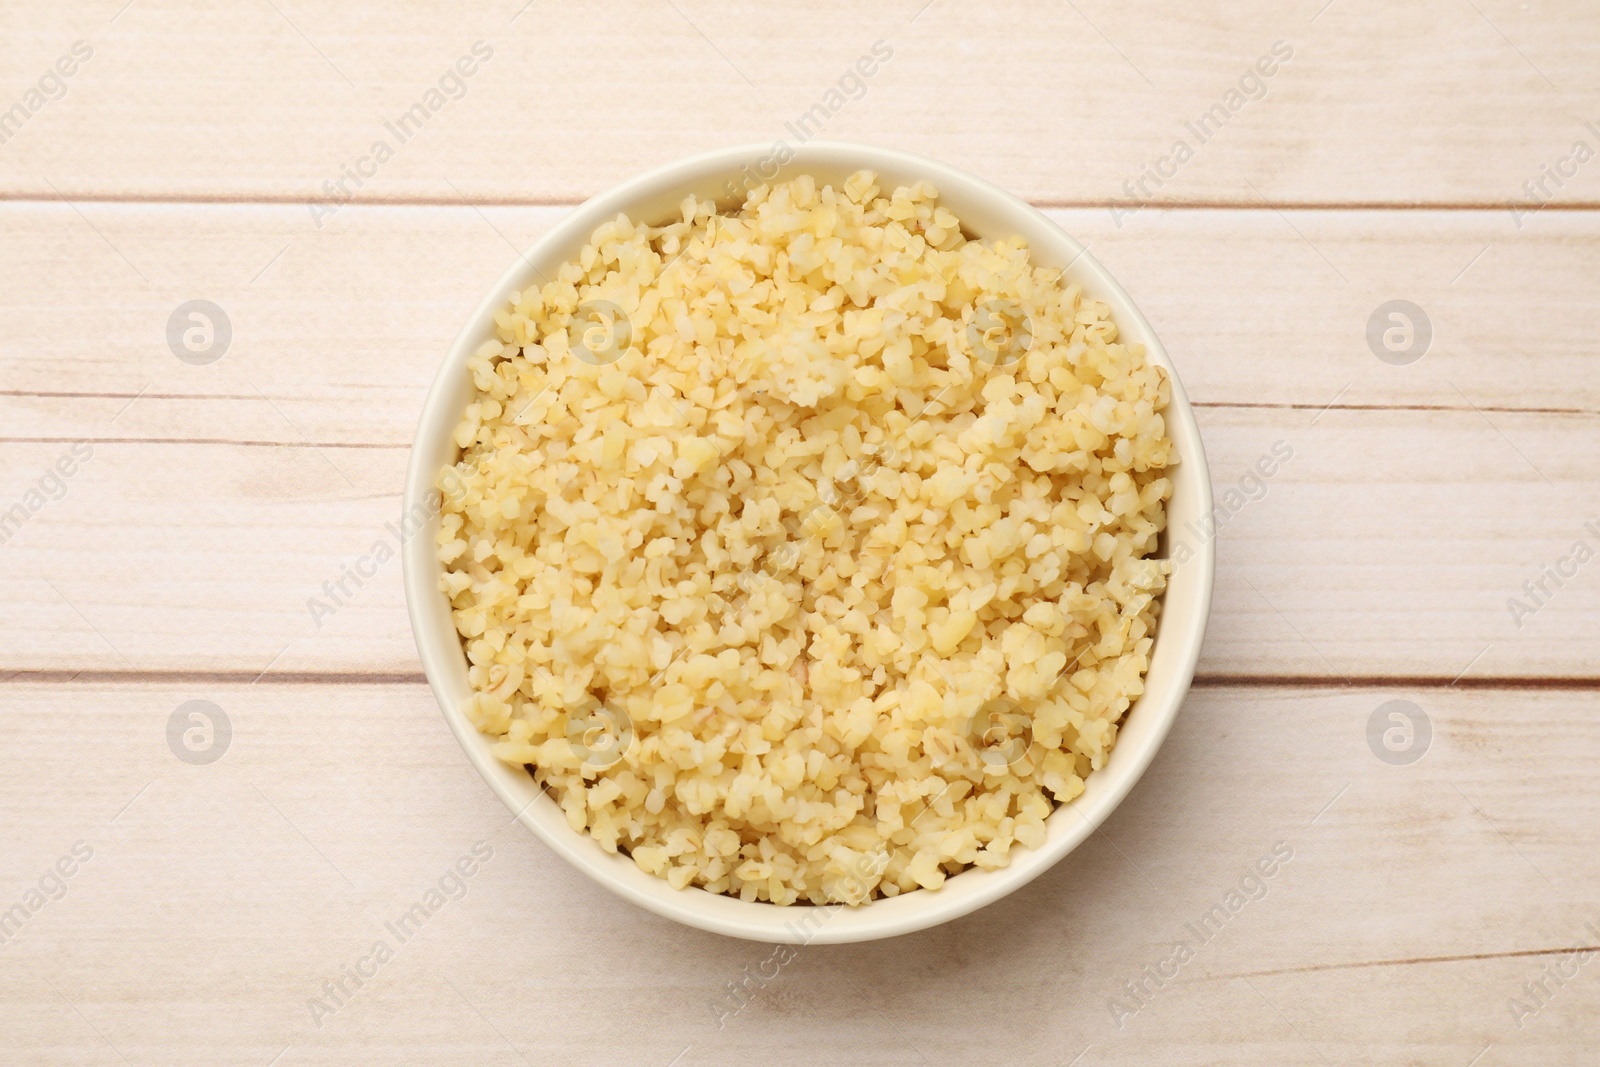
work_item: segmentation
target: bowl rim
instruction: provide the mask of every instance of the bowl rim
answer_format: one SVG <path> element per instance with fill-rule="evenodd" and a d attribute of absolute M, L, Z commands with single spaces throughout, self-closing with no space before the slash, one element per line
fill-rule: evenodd
<path fill-rule="evenodd" d="M 434 377 L 414 435 L 406 474 L 402 519 L 424 516 L 402 544 L 402 566 L 409 619 L 425 675 L 445 719 L 475 770 L 519 821 L 561 857 L 609 890 L 655 914 L 711 932 L 754 940 L 795 944 L 855 942 L 909 933 L 955 919 L 997 900 L 1049 870 L 1098 828 L 1138 782 L 1158 752 L 1190 687 L 1209 617 L 1215 566 L 1215 538 L 1203 535 L 1189 557 L 1174 568 L 1154 637 L 1145 693 L 1124 713 L 1117 745 L 1105 765 L 1088 776 L 1084 793 L 1050 813 L 1046 842 L 1036 849 L 1014 843 L 1009 865 L 991 870 L 966 869 L 935 890 L 920 890 L 854 907 L 751 903 L 692 887 L 680 891 L 566 825 L 558 804 L 523 771 L 502 764 L 458 705 L 466 694 L 464 654 L 438 583 L 439 565 L 434 545 L 440 518 L 427 504 L 440 468 L 435 458 L 454 451 L 453 433 L 471 389 L 465 362 L 485 337 L 495 311 L 545 267 L 551 274 L 601 223 L 667 191 L 692 184 L 701 188 L 784 154 L 782 179 L 819 167 L 927 177 L 940 191 L 941 199 L 973 200 L 1013 222 L 1032 250 L 1043 243 L 1072 256 L 1063 269 L 1093 297 L 1111 306 L 1120 334 L 1144 343 L 1147 358 L 1167 371 L 1171 395 L 1164 415 L 1181 460 L 1173 469 L 1174 501 L 1182 488 L 1198 515 L 1210 516 L 1215 502 L 1197 422 L 1169 355 L 1127 292 L 1086 249 L 1040 210 L 983 178 L 919 155 L 857 143 L 814 140 L 801 143 L 745 144 L 705 152 L 649 170 L 590 199 L 560 219 L 506 269 L 469 315 Z M 1181 617 L 1171 607 L 1181 565 L 1184 585 Z M 1134 715 L 1138 714 L 1138 742 L 1128 744 Z M 1170 548 L 1173 523 L 1170 514 L 1164 544 Z M 956 211 L 966 223 L 972 211 Z"/>

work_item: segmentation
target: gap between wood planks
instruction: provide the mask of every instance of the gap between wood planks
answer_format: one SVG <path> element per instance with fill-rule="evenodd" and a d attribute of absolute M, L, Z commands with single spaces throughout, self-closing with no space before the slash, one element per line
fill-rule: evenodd
<path fill-rule="evenodd" d="M 1191 406 L 1200 409 L 1223 410 L 1349 411 L 1402 412 L 1489 413 L 1591 417 L 1600 416 L 1600 409 L 1491 405 L 1474 406 L 1427 404 L 1343 404 L 1321 405 L 1308 403 L 1278 402 L 1191 401 Z M 64 435 L 0 437 L 0 444 L 73 444 L 83 441 L 100 444 L 203 446 L 208 445 L 245 447 L 374 450 L 410 449 L 411 441 L 380 442 L 158 437 L 87 437 Z M 260 396 L 217 394 L 145 394 L 0 390 L 0 396 L 48 399 L 65 398 L 131 400 L 143 395 L 146 399 L 256 401 Z M 278 397 L 285 401 L 316 399 L 307 397 Z"/>
<path fill-rule="evenodd" d="M 1276 976 L 1378 967 L 1441 964 L 1562 955 L 1593 949 L 1593 946 L 1573 945 L 1561 947 L 1493 952 L 1364 961 L 1352 961 L 1309 965 L 1239 973 L 1204 975 L 1192 980 L 1197 983 Z"/>
<path fill-rule="evenodd" d="M 172 669 L 88 670 L 0 668 L 0 684 L 158 684 L 181 685 L 205 684 L 352 685 L 426 685 L 426 677 L 420 672 L 347 671 L 275 672 L 264 674 L 248 670 L 194 670 Z M 1453 678 L 1443 675 L 1354 675 L 1346 676 L 1201 674 L 1192 679 L 1194 688 L 1371 690 L 1375 689 L 1411 689 L 1600 691 L 1600 676 L 1556 676 L 1508 675 Z"/>
<path fill-rule="evenodd" d="M 1305 402 L 1233 401 L 1203 401 L 1190 399 L 1191 407 L 1206 409 L 1349 411 L 1487 412 L 1516 414 L 1592 416 L 1600 415 L 1600 409 L 1565 407 L 1499 405 L 1471 405 L 1400 403 L 1387 404 L 1379 403 L 1318 404 Z M 152 393 L 148 392 L 0 389 L 0 396 L 24 399 L 70 399 L 212 401 L 254 402 L 260 400 L 293 402 L 321 398 L 284 394 L 269 397 L 265 394 L 193 393 Z M 56 439 L 24 438 L 0 438 L 0 443 L 51 441 Z M 387 447 L 370 443 L 367 447 Z M 420 392 L 426 387 L 420 385 L 415 388 Z"/>
<path fill-rule="evenodd" d="M 1412 211 L 1497 212 L 1506 210 L 1506 201 L 1349 200 L 1343 201 L 1232 199 L 1176 199 L 1140 201 L 1140 209 L 1212 211 Z M 304 206 L 316 196 L 265 193 L 249 194 L 143 194 L 82 192 L 58 196 L 38 192 L 0 191 L 0 203 L 50 205 L 63 203 L 215 205 L 220 206 Z M 596 194 L 580 197 L 502 197 L 376 196 L 344 202 L 343 206 L 366 207 L 421 207 L 576 208 Z M 1128 201 L 1112 198 L 1039 198 L 1025 200 L 1033 207 L 1046 210 L 1084 210 L 1126 208 Z M 1539 210 L 1555 212 L 1600 212 L 1600 200 L 1574 200 L 1544 203 Z"/>

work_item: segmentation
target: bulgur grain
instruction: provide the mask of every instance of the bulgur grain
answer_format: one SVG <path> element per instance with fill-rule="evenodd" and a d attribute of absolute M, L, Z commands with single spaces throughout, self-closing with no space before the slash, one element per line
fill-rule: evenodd
<path fill-rule="evenodd" d="M 755 190 L 731 213 L 691 196 L 675 221 L 655 227 L 618 215 L 549 283 L 514 295 L 469 366 L 478 392 L 458 428 L 438 552 L 474 691 L 465 709 L 505 762 L 527 766 L 557 797 L 571 827 L 673 884 L 779 903 L 853 903 L 939 885 L 963 868 L 1004 866 L 1013 843 L 1040 845 L 1052 807 L 1072 800 L 1111 751 L 1120 718 L 1142 689 L 1168 564 L 1154 558 L 1176 458 L 1163 421 L 1169 383 L 1137 345 L 1121 343 L 1107 306 L 1031 261 L 1023 240 L 969 241 L 928 182 L 886 191 L 865 171 L 833 189 L 806 176 Z"/>

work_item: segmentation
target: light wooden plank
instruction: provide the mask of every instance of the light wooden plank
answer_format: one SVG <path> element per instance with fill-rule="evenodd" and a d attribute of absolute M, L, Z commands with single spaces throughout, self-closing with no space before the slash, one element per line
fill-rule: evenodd
<path fill-rule="evenodd" d="M 78 38 L 91 42 L 95 55 L 67 83 L 66 95 L 33 113 L 0 155 L 0 188 L 25 195 L 275 197 L 307 201 L 385 138 L 397 152 L 359 192 L 369 198 L 580 200 L 648 166 L 716 146 L 799 137 L 787 128 L 821 103 L 825 137 L 883 143 L 936 156 L 988 176 L 1033 199 L 1103 202 L 1119 198 L 1183 138 L 1195 154 L 1151 194 L 1165 201 L 1290 202 L 1501 203 L 1563 154 L 1598 120 L 1590 80 L 1600 49 L 1596 12 L 1579 5 L 1520 5 L 1507 0 L 1401 6 L 1362 0 L 1143 5 L 1134 11 L 1102 0 L 1068 5 L 926 3 L 785 5 L 621 2 L 525 6 L 522 0 L 413 4 L 390 11 L 312 0 L 202 9 L 174 2 L 106 0 L 70 7 L 33 0 L 9 7 L 0 63 L 10 74 L 4 105 L 22 96 Z M 405 143 L 387 129 L 481 39 L 493 57 Z M 1280 40 L 1294 55 L 1204 140 L 1187 127 L 1220 103 Z M 878 40 L 894 52 L 856 99 L 826 96 Z M 1559 191 L 1560 199 L 1597 200 L 1591 173 Z"/>
<path fill-rule="evenodd" d="M 0 1029 L 12 1054 L 29 1063 L 150 1062 L 259 1063 L 335 1063 L 378 1055 L 419 1063 L 519 1061 L 586 1065 L 678 1062 L 1041 1063 L 1139 1064 L 1466 1063 L 1490 1045 L 1480 1064 L 1575 1063 L 1600 1040 L 1600 988 L 1588 966 L 1519 1029 L 1507 1004 L 1562 949 L 1592 942 L 1600 848 L 1591 765 L 1600 752 L 1595 693 L 1206 689 L 1193 694 L 1156 763 L 1104 829 L 1056 869 L 1012 896 L 954 924 L 887 942 L 801 951 L 743 1010 L 717 1026 L 724 986 L 768 958 L 770 948 L 683 929 L 605 895 L 515 826 L 462 758 L 424 686 L 44 685 L 0 686 L 5 904 L 20 895 L 79 840 L 95 853 L 0 953 Z M 1108 1005 L 1280 841 L 1293 857 L 1119 1028 Z M 1365 734 L 1372 711 L 1391 698 L 1414 699 L 1430 718 L 1433 739 L 1421 761 L 1398 767 L 1375 758 Z M 220 761 L 200 767 L 175 760 L 164 735 L 172 711 L 189 699 L 211 700 L 228 714 L 233 738 Z M 480 839 L 494 855 L 413 940 L 401 944 L 385 927 Z M 385 937 L 395 957 L 319 1028 L 306 1001 Z M 84 722 L 64 744 L 62 722 Z"/>
<path fill-rule="evenodd" d="M 1592 563 L 1532 599 L 1522 586 L 1571 555 L 1577 541 L 1600 547 L 1600 502 L 1588 460 L 1600 447 L 1595 421 L 1548 415 L 1497 416 L 1494 425 L 1475 412 L 1342 411 L 1325 414 L 1213 407 L 1202 422 L 1222 513 L 1216 597 L 1201 672 L 1221 675 L 1414 676 L 1594 675 L 1592 636 L 1600 609 Z M 406 450 L 101 442 L 67 483 L 63 499 L 46 501 L 0 548 L 0 599 L 11 608 L 0 621 L 0 667 L 7 669 L 163 669 L 413 672 L 416 668 L 396 559 L 375 567 L 376 575 L 339 593 L 325 590 L 364 558 L 394 552 Z M 13 504 L 69 449 L 66 444 L 36 443 L 0 448 L 0 478 Z M 1255 465 L 1275 447 L 1293 452 L 1270 479 L 1259 479 Z M 1195 528 L 1173 534 L 1194 547 L 1206 534 Z M 1513 596 L 1537 612 L 1512 612 Z M 331 618 L 309 604 L 339 605 Z"/>
<path fill-rule="evenodd" d="M 83 205 L 0 205 L 10 253 L 0 261 L 0 408 L 4 437 L 108 436 L 397 444 L 409 442 L 422 397 L 452 338 L 485 290 L 566 209 L 348 208 L 318 232 L 296 209 L 281 206 Z M 1052 211 L 1125 284 L 1163 339 L 1196 402 L 1297 405 L 1310 417 L 1327 405 L 1508 409 L 1600 410 L 1594 339 L 1600 335 L 1600 215 L 1543 215 L 1517 234 L 1493 212 L 1289 212 L 1261 211 L 1148 211 L 1117 227 L 1102 210 Z M 209 367 L 182 363 L 169 348 L 166 327 L 180 303 L 208 299 L 223 308 L 233 331 L 227 354 Z M 1418 361 L 1404 367 L 1380 361 L 1367 341 L 1369 323 L 1380 306 L 1396 298 L 1415 302 L 1427 316 L 1432 342 Z"/>
<path fill-rule="evenodd" d="M 80 437 L 102 442 L 63 502 L 46 506 L 0 557 L 7 593 L 7 668 L 415 670 L 396 573 L 383 572 L 319 630 L 305 602 L 387 535 L 414 417 L 438 360 L 479 291 L 561 210 L 353 208 L 309 238 L 286 207 L 88 206 L 82 219 L 66 207 L 6 206 L 19 253 L 0 264 L 7 328 L 0 352 L 11 394 L 0 398 L 7 509 Z M 1565 216 L 1508 244 L 1488 243 L 1495 220 L 1467 213 L 1151 212 L 1118 232 L 1098 212 L 1057 212 L 1125 279 L 1175 353 L 1201 414 L 1219 494 L 1240 483 L 1277 440 L 1296 448 L 1296 459 L 1224 527 L 1217 608 L 1203 669 L 1224 674 L 1359 674 L 1593 674 L 1585 637 L 1594 624 L 1593 578 L 1582 572 L 1532 618 L 1514 618 L 1509 601 L 1563 558 L 1600 512 L 1584 457 L 1593 454 L 1597 378 L 1589 371 L 1597 313 L 1589 300 L 1600 221 Z M 1412 366 L 1389 366 L 1367 349 L 1364 321 L 1378 297 L 1398 291 L 1435 309 L 1436 349 Z M 167 350 L 165 322 L 178 302 L 202 295 L 231 309 L 235 340 L 219 363 L 198 368 Z M 1353 280 L 1340 284 L 1325 255 Z"/>

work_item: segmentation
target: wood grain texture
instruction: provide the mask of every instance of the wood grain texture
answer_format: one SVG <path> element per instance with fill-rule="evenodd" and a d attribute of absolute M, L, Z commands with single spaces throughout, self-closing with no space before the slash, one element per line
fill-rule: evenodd
<path fill-rule="evenodd" d="M 461 196 L 526 203 L 581 200 L 650 165 L 721 145 L 800 139 L 787 128 L 822 103 L 821 135 L 924 152 L 989 177 L 1036 201 L 1101 203 L 1131 197 L 1126 189 L 1185 139 L 1194 153 L 1169 180 L 1136 195 L 1165 202 L 1502 203 L 1567 151 L 1600 116 L 1593 74 L 1600 56 L 1599 13 L 1584 5 L 1452 0 L 1397 6 L 1369 0 L 1120 5 L 1099 0 L 1060 5 L 902 0 L 882 5 L 670 2 L 567 5 L 506 0 L 366 9 L 317 0 L 199 7 L 165 0 L 96 0 L 67 12 L 40 0 L 7 5 L 0 54 L 8 106 L 80 38 L 95 54 L 0 152 L 0 190 L 26 196 L 272 198 L 304 203 L 386 138 L 396 155 L 357 191 L 366 199 L 449 201 Z M 493 57 L 404 144 L 387 129 L 481 39 Z M 1203 141 L 1186 127 L 1220 102 L 1279 40 L 1294 53 L 1259 89 Z M 855 98 L 826 96 L 878 40 L 894 53 Z M 1593 173 L 1559 191 L 1565 203 L 1600 202 Z"/>
<path fill-rule="evenodd" d="M 159 204 L 0 204 L 10 254 L 0 260 L 0 401 L 6 438 L 63 435 L 261 439 L 393 445 L 409 442 L 422 397 L 455 334 L 487 287 L 567 209 L 347 207 L 318 229 L 294 207 Z M 1600 283 L 1600 214 L 1541 214 L 1518 231 L 1498 212 L 1279 211 L 1261 208 L 1229 211 L 1147 210 L 1116 224 L 1105 210 L 1051 210 L 1127 288 L 1175 359 L 1190 398 L 1202 404 L 1258 404 L 1302 409 L 1309 420 L 1325 407 L 1400 407 L 1600 414 L 1600 380 L 1591 372 L 1600 315 L 1591 294 Z M 208 368 L 184 364 L 169 352 L 164 330 L 177 304 L 198 297 L 218 302 L 232 322 L 229 354 Z M 1375 310 L 1395 298 L 1421 306 L 1433 332 L 1425 355 L 1407 367 L 1377 360 L 1366 335 Z"/>
<path fill-rule="evenodd" d="M 1073 3 L 711 4 L 696 0 L 376 5 L 19 0 L 0 11 L 0 839 L 0 1062 L 33 1064 L 775 1064 L 1299 1067 L 1592 1067 L 1600 1036 L 1600 962 L 1570 952 L 1600 943 L 1598 563 L 1552 579 L 1580 542 L 1598 549 L 1600 161 L 1570 167 L 1576 141 L 1600 152 L 1600 8 L 1507 0 Z M 1039 203 L 1122 281 L 1171 351 L 1199 417 L 1222 513 L 1214 612 L 1196 686 L 1151 771 L 1099 832 L 1033 885 L 963 920 L 885 943 L 804 949 L 732 1014 L 727 985 L 767 969 L 771 948 L 683 929 L 609 897 L 516 826 L 459 753 L 419 673 L 394 560 L 318 622 L 306 605 L 380 543 L 390 549 L 414 419 L 443 352 L 487 285 L 575 203 L 647 168 L 708 148 L 815 136 L 926 152 Z M 195 298 L 223 306 L 234 336 L 211 366 L 180 363 L 165 337 L 175 307 Z M 1433 335 L 1425 356 L 1403 367 L 1379 360 L 1368 339 L 1375 312 L 1394 299 L 1420 306 Z M 167 740 L 174 710 L 195 699 L 224 710 L 232 735 L 219 762 L 183 763 Z M 402 942 L 388 927 L 480 841 L 494 853 L 420 932 Z M 1254 897 L 1167 980 L 1146 977 L 1232 888 Z M 1432 729 L 1421 760 L 1380 759 L 1387 702 L 1409 701 Z M 1190 129 L 1279 40 L 1294 53 L 1212 133 Z M 382 938 L 394 955 L 341 1005 L 325 991 Z M 1293 858 L 1256 891 L 1242 876 L 1280 842 Z M 40 79 L 81 39 L 92 52 L 61 85 Z M 887 55 L 855 92 L 846 72 L 879 41 Z M 382 139 L 394 154 L 357 184 L 346 176 Z M 1262 483 L 1250 471 L 1280 441 L 1294 456 Z M 440 78 L 481 40 L 476 70 L 457 85 Z M 419 102 L 427 116 L 402 138 L 392 124 Z M 1149 178 L 1182 138 L 1193 158 Z M 44 878 L 81 843 L 71 878 Z"/>
<path fill-rule="evenodd" d="M 1545 416 L 1502 416 L 1496 427 L 1474 412 L 1340 411 L 1310 423 L 1313 413 L 1218 407 L 1204 412 L 1208 456 L 1223 507 L 1216 594 L 1201 674 L 1358 678 L 1376 675 L 1594 677 L 1592 634 L 1599 618 L 1592 567 L 1578 569 L 1531 614 L 1520 616 L 1506 605 L 1581 540 L 1597 546 L 1600 508 L 1587 461 L 1600 447 L 1595 422 Z M 406 449 L 136 442 L 97 444 L 59 501 L 49 501 L 0 548 L 0 596 L 14 608 L 0 619 L 0 669 L 408 672 L 416 669 L 397 558 L 373 567 L 375 576 L 330 592 L 358 562 L 395 552 Z M 17 488 L 35 482 L 70 446 L 50 441 L 0 448 L 0 479 Z M 1281 441 L 1294 455 L 1271 479 L 1257 479 L 1254 465 Z M 1197 546 L 1205 532 L 1185 529 L 1173 535 Z"/>
<path fill-rule="evenodd" d="M 306 603 L 392 533 L 413 421 L 440 358 L 476 297 L 561 209 L 351 208 L 311 234 L 291 209 L 146 205 L 7 206 L 19 254 L 0 264 L 0 311 L 12 327 L 0 347 L 9 382 L 0 457 L 13 504 L 80 437 L 96 450 L 61 502 L 48 504 L 0 549 L 0 581 L 18 610 L 4 619 L 3 668 L 407 672 L 416 669 L 396 566 L 385 568 L 318 627 Z M 1218 595 L 1202 672 L 1236 677 L 1515 676 L 1593 677 L 1594 576 L 1583 570 L 1533 600 L 1522 588 L 1568 554 L 1600 512 L 1588 458 L 1595 453 L 1600 382 L 1591 374 L 1600 219 L 1551 216 L 1512 241 L 1495 242 L 1497 220 L 1479 213 L 1278 212 L 1149 212 L 1118 231 L 1100 211 L 1055 212 L 1126 282 L 1172 350 L 1201 417 L 1222 514 Z M 1418 363 L 1395 367 L 1374 357 L 1365 333 L 1373 307 L 1396 292 L 1432 310 L 1434 345 Z M 201 295 L 228 308 L 235 340 L 221 361 L 202 368 L 179 362 L 167 348 L 165 321 L 179 302 Z M 1281 440 L 1295 457 L 1266 483 L 1253 481 L 1252 467 Z M 1513 612 L 1512 597 L 1538 613 Z"/>
<path fill-rule="evenodd" d="M 216 1064 L 306 1064 L 378 1059 L 412 1063 L 665 1064 L 715 1064 L 750 1056 L 775 1064 L 985 1062 L 1079 1064 L 1464 1064 L 1490 1045 L 1480 1064 L 1577 1064 L 1599 1038 L 1600 987 L 1587 967 L 1518 1028 L 1507 1003 L 1600 922 L 1592 887 L 1600 872 L 1600 827 L 1586 817 L 1600 797 L 1584 765 L 1600 755 L 1596 695 L 1215 689 L 1194 694 L 1153 768 L 1100 833 L 1028 888 L 968 918 L 890 942 L 807 949 L 719 1027 L 725 984 L 760 966 L 770 949 L 681 928 L 607 896 L 516 826 L 462 758 L 423 686 L 31 685 L 1 687 L 13 768 L 0 782 L 12 898 L 81 839 L 95 854 L 0 952 L 0 1026 L 22 1062 L 71 1063 L 185 1061 L 203 1046 Z M 220 762 L 194 767 L 173 759 L 164 734 L 170 712 L 187 699 L 212 700 L 230 716 L 233 739 Z M 1433 723 L 1427 755 L 1409 766 L 1385 765 L 1367 747 L 1366 722 L 1379 703 L 1414 697 Z M 466 887 L 405 944 L 386 927 L 479 840 L 494 850 Z M 1293 855 L 1203 944 L 1187 930 L 1279 842 Z M 1194 940 L 1195 957 L 1118 1027 L 1108 1003 L 1180 939 Z M 395 957 L 319 1027 L 306 1002 L 384 938 Z M 66 706 L 94 708 L 95 730 L 64 745 L 59 725 Z"/>

